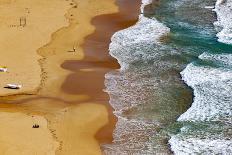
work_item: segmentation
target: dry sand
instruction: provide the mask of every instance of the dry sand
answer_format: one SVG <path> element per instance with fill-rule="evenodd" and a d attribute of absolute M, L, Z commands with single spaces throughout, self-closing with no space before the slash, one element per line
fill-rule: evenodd
<path fill-rule="evenodd" d="M 88 96 L 84 95 L 72 95 L 65 93 L 60 89 L 56 89 L 62 87 L 63 81 L 65 80 L 66 76 L 70 74 L 70 71 L 62 69 L 60 66 L 64 60 L 82 60 L 84 57 L 83 48 L 81 47 L 84 42 L 85 37 L 89 35 L 95 31 L 95 27 L 92 25 L 91 20 L 94 17 L 101 14 L 105 14 L 115 12 L 118 10 L 114 3 L 114 0 L 77 0 L 73 2 L 78 6 L 72 8 L 66 13 L 66 17 L 69 21 L 69 27 L 64 27 L 55 32 L 52 36 L 52 40 L 46 45 L 44 47 L 40 48 L 38 53 L 43 56 L 46 57 L 46 61 L 43 63 L 43 67 L 46 73 L 47 78 L 45 83 L 45 85 L 40 93 L 42 95 L 48 95 L 52 97 L 57 97 L 61 98 L 65 100 L 74 101 L 82 101 L 88 99 Z M 74 46 L 78 52 L 68 52 L 73 50 Z"/>
<path fill-rule="evenodd" d="M 0 0 L 0 38 L 1 42 L 0 47 L 1 51 L 0 64 L 8 67 L 10 73 L 0 73 L 0 96 L 19 94 L 35 94 L 30 96 L 28 95 L 14 96 L 2 99 L 0 106 L 0 154 L 35 155 L 33 154 L 46 155 L 54 154 L 63 155 L 93 155 L 101 154 L 99 142 L 96 135 L 108 124 L 111 118 L 106 101 L 105 94 L 99 94 L 100 97 L 96 100 L 90 100 L 94 92 L 82 91 L 79 93 L 71 93 L 68 91 L 64 91 L 64 82 L 73 70 L 61 68 L 61 64 L 66 60 L 78 60 L 83 61 L 85 54 L 82 46 L 86 37 L 95 31 L 95 27 L 91 23 L 91 19 L 97 15 L 113 13 L 118 11 L 116 6 L 113 0 L 27 0 Z M 96 82 L 101 82 L 95 91 L 98 93 L 102 89 L 104 74 L 106 70 L 98 67 L 80 69 L 81 74 L 89 73 L 90 77 L 94 73 L 99 73 L 100 77 Z M 22 90 L 9 90 L 3 88 L 6 83 L 18 83 L 23 85 Z M 19 21 L 20 17 L 26 17 L 27 21 L 26 26 L 19 26 Z M 35 123 L 39 124 L 40 128 L 36 129 L 32 128 Z M 78 52 L 70 52 L 74 47 Z M 78 83 L 76 87 L 82 86 Z M 88 83 L 87 79 L 84 83 Z M 132 20 L 129 17 L 128 21 Z M 115 23 L 117 26 L 117 19 Z"/>
<path fill-rule="evenodd" d="M 0 154 L 3 155 L 33 155 L 38 154 L 43 155 L 47 154 L 51 155 L 55 155 L 55 152 L 58 147 L 58 142 L 54 141 L 52 135 L 48 129 L 47 126 L 47 120 L 40 116 L 29 116 L 25 114 L 21 113 L 14 113 L 0 112 L 0 120 L 1 124 L 0 131 Z M 32 128 L 32 124 L 36 123 L 39 122 L 40 126 L 40 128 L 35 128 L 37 129 Z"/>
<path fill-rule="evenodd" d="M 69 3 L 64 0 L 48 0 L 50 1 L 42 0 L 3 0 L 5 1 L 0 0 L 0 55 L 0 66 L 7 66 L 9 73 L 0 73 L 0 96 L 16 94 L 23 93 L 34 93 L 39 88 L 41 80 L 41 69 L 38 60 L 42 58 L 37 54 L 37 49 L 49 42 L 52 33 L 61 27 L 68 25 L 68 22 L 64 15 L 70 7 Z M 20 84 L 23 86 L 21 90 L 14 91 L 16 90 L 5 89 L 4 87 L 7 83 Z M 20 24 L 20 19 L 22 19 L 21 27 Z M 24 26 L 24 21 L 27 23 Z"/>
<path fill-rule="evenodd" d="M 97 155 L 101 154 L 99 143 L 95 138 L 96 133 L 106 124 L 108 123 L 108 113 L 106 108 L 102 105 L 90 103 L 68 106 L 62 102 L 57 101 L 55 104 L 53 100 L 46 99 L 31 101 L 21 104 L 14 105 L 0 104 L 0 120 L 1 124 L 0 131 L 0 155 L 37 155 L 35 154 L 43 155 L 55 155 L 53 154 L 62 155 Z M 35 124 L 39 124 L 40 128 L 31 128 Z"/>
<path fill-rule="evenodd" d="M 1 43 L 0 47 L 1 51 L 0 64 L 8 67 L 10 73 L 0 73 L 0 96 L 23 94 L 34 94 L 31 98 L 26 95 L 17 98 L 11 97 L 12 101 L 21 103 L 19 104 L 6 104 L 4 99 L 0 105 L 0 120 L 1 124 L 0 131 L 0 155 L 4 154 L 31 155 L 37 154 L 41 155 L 54 154 L 70 155 L 83 154 L 101 154 L 100 146 L 95 137 L 96 133 L 108 123 L 108 112 L 105 106 L 97 103 L 90 103 L 76 104 L 89 98 L 85 95 L 71 95 L 62 91 L 60 88 L 64 80 L 70 71 L 65 70 L 60 67 L 64 60 L 69 59 L 81 60 L 84 56 L 81 46 L 86 36 L 94 32 L 95 28 L 91 23 L 91 19 L 95 16 L 112 12 L 116 12 L 117 8 L 113 0 L 48 0 L 0 0 L 0 37 Z M 22 90 L 11 90 L 2 88 L 8 83 L 23 84 Z M 67 52 L 73 49 L 73 45 L 78 51 L 77 53 Z M 37 129 L 31 127 L 36 123 L 41 127 Z M 74 101 L 72 105 L 66 103 L 70 101 Z M 23 23 L 20 26 L 20 17 Z M 26 18 L 26 25 L 24 23 Z M 26 99 L 21 101 L 20 99 Z"/>

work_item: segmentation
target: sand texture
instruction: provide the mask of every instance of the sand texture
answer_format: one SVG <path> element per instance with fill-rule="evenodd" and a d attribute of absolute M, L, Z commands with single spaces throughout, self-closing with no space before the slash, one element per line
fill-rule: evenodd
<path fill-rule="evenodd" d="M 9 72 L 0 74 L 0 96 L 16 94 L 23 93 L 35 93 L 40 86 L 41 80 L 41 69 L 38 60 L 42 58 L 37 54 L 37 50 L 42 46 L 49 42 L 52 33 L 61 27 L 68 25 L 68 22 L 64 15 L 65 13 L 70 7 L 68 2 L 59 0 L 48 0 L 50 1 L 43 0 L 41 1 L 37 0 L 33 1 L 29 0 L 3 0 L 5 1 L 0 0 L 0 50 L 1 48 L 0 66 L 6 66 Z M 21 90 L 15 90 L 5 89 L 4 86 L 9 83 L 20 84 L 23 86 Z"/>
<path fill-rule="evenodd" d="M 47 126 L 47 120 L 40 116 L 31 116 L 21 113 L 13 113 L 1 112 L 0 115 L 0 120 L 1 124 L 0 131 L 0 154 L 3 155 L 33 155 L 38 154 L 45 155 L 49 154 L 50 155 L 55 155 L 55 152 L 58 147 L 58 142 L 54 141 L 52 135 L 48 129 Z M 39 122 L 40 126 L 40 128 L 36 129 L 32 128 L 33 124 Z"/>
<path fill-rule="evenodd" d="M 60 66 L 66 59 L 81 60 L 84 58 L 84 53 L 81 45 L 83 44 L 84 38 L 94 32 L 96 28 L 91 24 L 91 19 L 98 15 L 116 12 L 117 8 L 113 0 L 48 0 L 0 0 L 0 50 L 1 48 L 0 66 L 7 66 L 8 72 L 0 72 L 0 96 L 8 96 L 8 98 L 3 97 L 0 106 L 0 119 L 1 123 L 0 132 L 0 155 L 35 155 L 33 154 L 45 155 L 62 154 L 60 155 L 93 154 L 101 154 L 100 145 L 95 137 L 98 131 L 106 125 L 109 121 L 107 108 L 103 105 L 93 102 L 85 102 L 89 98 L 86 94 L 76 95 L 71 95 L 62 91 L 61 87 L 63 82 L 70 71 L 62 69 Z M 14 90 L 3 88 L 7 83 L 22 84 L 22 89 L 18 90 Z M 39 128 L 33 128 L 33 124 L 39 124 Z M 71 52 L 75 48 L 77 52 Z M 82 70 L 85 72 L 89 70 Z"/>
<path fill-rule="evenodd" d="M 115 64 L 110 64 L 107 56 L 101 58 L 97 52 L 95 55 L 89 55 L 86 53 L 94 53 L 91 48 L 86 52 L 83 47 L 87 37 L 96 31 L 93 21 L 94 17 L 105 14 L 112 14 L 119 11 L 117 6 L 114 0 L 24 0 L 0 0 L 0 38 L 1 42 L 0 47 L 1 51 L 0 66 L 7 66 L 8 72 L 6 73 L 0 72 L 0 96 L 2 96 L 0 102 L 0 155 L 32 155 L 36 154 L 43 155 L 96 155 L 101 154 L 100 143 L 107 143 L 112 141 L 112 134 L 115 121 L 112 111 L 108 103 L 108 96 L 103 92 L 104 86 L 104 76 L 111 68 L 115 68 Z M 110 38 L 112 33 L 122 27 L 115 28 L 115 25 L 123 24 L 115 18 L 112 26 L 113 30 L 109 28 L 106 34 L 104 25 L 101 25 L 101 36 Z M 97 40 L 89 40 L 92 45 L 104 46 L 105 51 L 110 39 Z M 77 68 L 71 69 L 63 64 L 66 60 L 73 61 L 71 60 L 80 61 Z M 23 88 L 19 90 L 14 90 L 3 88 L 8 83 L 22 84 Z M 78 73 L 73 79 L 69 79 L 69 75 L 73 73 Z M 130 18 L 126 18 L 121 21 L 133 23 Z M 40 128 L 31 128 L 35 124 L 39 124 Z M 110 20 L 107 18 L 103 20 L 109 22 L 107 26 L 110 26 Z"/>

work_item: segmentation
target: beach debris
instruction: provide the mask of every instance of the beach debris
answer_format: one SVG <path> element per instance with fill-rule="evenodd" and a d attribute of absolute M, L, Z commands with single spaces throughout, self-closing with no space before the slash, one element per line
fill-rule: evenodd
<path fill-rule="evenodd" d="M 226 2 L 226 0 L 217 0 L 216 2 L 216 6 L 219 5 L 220 5 Z"/>
<path fill-rule="evenodd" d="M 214 9 L 216 7 L 214 6 L 206 6 L 203 8 L 208 9 Z"/>
<path fill-rule="evenodd" d="M 41 127 L 37 124 L 35 124 L 31 127 L 34 128 L 38 128 Z"/>
<path fill-rule="evenodd" d="M 25 8 L 25 11 L 29 14 L 30 13 L 30 9 L 29 8 Z"/>
<path fill-rule="evenodd" d="M 76 49 L 74 45 L 73 48 L 73 49 L 67 52 L 76 52 Z"/>
<path fill-rule="evenodd" d="M 14 84 L 8 84 L 3 88 L 14 89 L 18 89 L 22 88 L 22 85 Z"/>
<path fill-rule="evenodd" d="M 8 71 L 7 67 L 3 66 L 0 66 L 0 72 L 7 72 Z"/>
<path fill-rule="evenodd" d="M 19 26 L 25 27 L 27 25 L 27 21 L 26 17 L 20 17 L 19 22 L 20 20 L 20 25 Z"/>

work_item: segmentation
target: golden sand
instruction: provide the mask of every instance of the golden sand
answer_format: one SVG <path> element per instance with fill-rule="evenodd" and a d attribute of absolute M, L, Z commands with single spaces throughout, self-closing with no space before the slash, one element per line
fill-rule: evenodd
<path fill-rule="evenodd" d="M 113 0 L 48 0 L 0 0 L 0 25 L 1 55 L 0 59 L 1 65 L 7 66 L 9 73 L 0 73 L 0 96 L 19 94 L 34 94 L 39 90 L 38 95 L 47 97 L 31 99 L 27 96 L 21 98 L 28 100 L 20 104 L 0 104 L 0 119 L 1 123 L 0 132 L 0 154 L 12 155 L 53 154 L 71 155 L 82 154 L 101 154 L 100 146 L 95 138 L 95 134 L 108 122 L 108 113 L 105 106 L 95 103 L 85 103 L 77 105 L 75 102 L 85 100 L 89 97 L 85 95 L 70 95 L 63 92 L 60 88 L 65 78 L 71 72 L 60 68 L 64 60 L 69 59 L 81 60 L 84 55 L 81 46 L 86 36 L 94 32 L 95 28 L 91 23 L 91 19 L 95 16 L 117 11 L 116 7 Z M 23 88 L 19 90 L 13 90 L 2 88 L 8 83 L 22 84 Z M 74 48 L 79 51 L 75 53 L 68 52 Z M 41 126 L 38 128 L 31 128 L 35 123 Z M 75 101 L 72 105 L 66 103 L 68 101 Z M 59 100 L 54 99 L 59 95 Z"/>
<path fill-rule="evenodd" d="M 0 113 L 0 120 L 1 124 L 0 131 L 0 154 L 3 155 L 33 155 L 38 154 L 43 155 L 47 154 L 51 155 L 55 155 L 55 152 L 58 147 L 58 142 L 54 141 L 52 135 L 48 129 L 47 126 L 47 120 L 40 116 L 29 116 L 25 114 L 16 112 L 15 113 L 1 112 Z M 40 126 L 40 128 L 36 129 L 32 128 L 32 124 L 36 123 L 39 122 Z"/>
<path fill-rule="evenodd" d="M 42 58 L 37 54 L 37 49 L 49 42 L 51 34 L 56 30 L 68 24 L 67 20 L 64 16 L 68 8 L 70 8 L 68 1 L 54 0 L 44 1 L 38 0 L 0 0 L 0 56 L 0 66 L 7 66 L 9 73 L 0 73 L 0 96 L 16 94 L 23 93 L 31 93 L 36 92 L 40 85 L 41 79 L 41 71 L 38 60 Z M 21 90 L 14 91 L 16 90 L 5 89 L 4 86 L 9 83 L 20 84 L 23 86 Z"/>
<path fill-rule="evenodd" d="M 0 46 L 1 52 L 0 62 L 9 69 L 9 73 L 0 73 L 0 96 L 19 94 L 35 94 L 33 95 L 20 95 L 22 96 L 4 98 L 3 102 L 9 101 L 13 103 L 0 104 L 0 154 L 29 155 L 35 154 L 44 155 L 93 155 L 101 154 L 99 142 L 96 138 L 98 133 L 107 126 L 112 118 L 108 104 L 106 94 L 102 92 L 104 80 L 104 75 L 109 69 L 114 67 L 110 64 L 87 62 L 86 55 L 82 47 L 86 37 L 94 32 L 96 28 L 91 24 L 93 17 L 99 15 L 113 13 L 118 11 L 114 0 L 7 0 L 0 0 Z M 77 72 L 73 70 L 61 68 L 61 66 L 65 60 L 79 60 L 84 62 L 82 66 L 88 66 L 82 68 Z M 69 86 L 78 79 L 83 80 L 72 85 L 79 88 L 76 93 L 76 89 L 72 92 L 65 90 L 68 78 L 74 72 L 79 74 L 74 81 L 69 82 Z M 115 25 L 125 21 L 130 22 L 113 29 L 109 36 L 117 30 L 135 22 L 136 15 L 132 18 L 125 17 L 123 20 L 114 19 Z M 19 90 L 11 90 L 3 88 L 6 83 L 11 83 L 22 84 L 23 88 Z M 40 128 L 31 128 L 35 124 L 39 124 Z M 119 17 L 112 14 L 113 15 L 105 19 Z M 97 77 L 97 81 L 89 81 Z M 79 89 L 86 85 L 87 88 Z M 109 43 L 109 39 L 103 42 Z M 93 78 L 85 78 L 86 75 Z M 91 91 L 90 87 L 96 89 Z M 75 48 L 76 52 L 72 52 Z"/>
<path fill-rule="evenodd" d="M 45 99 L 40 99 L 42 100 L 31 101 L 22 104 L 10 105 L 1 104 L 0 109 L 0 119 L 1 123 L 0 132 L 0 155 L 30 155 L 34 154 L 45 155 L 51 155 L 55 154 L 62 155 L 95 155 L 101 154 L 99 143 L 95 138 L 95 134 L 106 124 L 108 123 L 108 113 L 106 108 L 102 105 L 90 103 L 68 106 L 62 102 L 54 102 L 53 100 Z M 38 124 L 40 128 L 32 128 L 34 124 Z"/>
<path fill-rule="evenodd" d="M 108 121 L 108 116 L 107 109 L 102 105 L 93 104 L 85 103 L 86 104 L 81 104 L 78 106 L 72 106 L 66 109 L 66 112 L 62 116 L 59 121 L 60 122 L 57 128 L 59 128 L 57 135 L 61 140 L 62 138 L 62 149 L 57 154 L 63 154 L 72 155 L 70 154 L 90 155 L 101 154 L 101 151 L 98 143 L 96 139 L 95 140 L 95 135 L 101 127 L 103 127 Z"/>

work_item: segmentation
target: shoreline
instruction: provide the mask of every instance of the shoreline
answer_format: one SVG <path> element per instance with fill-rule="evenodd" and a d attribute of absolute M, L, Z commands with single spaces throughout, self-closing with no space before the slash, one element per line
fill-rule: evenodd
<path fill-rule="evenodd" d="M 112 135 L 117 120 L 113 113 L 113 109 L 109 103 L 109 97 L 107 93 L 102 91 L 105 87 L 104 82 L 105 77 L 104 77 L 106 73 L 114 69 L 119 69 L 119 65 L 116 59 L 112 58 L 109 54 L 109 45 L 111 41 L 111 36 L 116 32 L 122 29 L 128 28 L 137 22 L 139 14 L 141 2 L 138 0 L 135 2 L 134 0 L 122 1 L 117 0 L 116 3 L 119 7 L 119 12 L 112 14 L 108 14 L 97 16 L 92 19 L 91 23 L 96 27 L 95 32 L 85 38 L 85 42 L 83 45 L 85 55 L 84 59 L 79 61 L 75 60 L 67 60 L 62 64 L 62 68 L 72 71 L 72 74 L 68 76 L 66 80 L 62 86 L 63 90 L 70 93 L 78 94 L 82 93 L 87 94 L 91 97 L 87 102 L 95 102 L 99 104 L 103 104 L 108 110 L 109 118 L 110 122 L 105 126 L 97 133 L 96 137 L 100 143 L 111 143 L 113 139 Z M 83 86 L 79 87 L 79 83 L 74 82 L 76 81 L 82 81 Z M 90 70 L 84 73 L 83 70 Z M 86 89 L 86 85 L 91 85 Z M 130 9 L 128 10 L 128 6 Z M 90 79 L 87 77 L 91 77 Z"/>
<path fill-rule="evenodd" d="M 215 6 L 213 10 L 217 15 L 217 21 L 216 21 L 213 23 L 215 27 L 218 32 L 216 36 L 217 36 L 219 42 L 227 44 L 232 44 L 232 35 L 231 31 L 232 27 L 231 20 L 232 22 L 232 5 L 231 7 L 232 1 L 217 0 Z"/>
<path fill-rule="evenodd" d="M 46 81 L 41 83 L 41 88 L 37 94 L 32 93 L 31 95 L 25 94 L 22 95 L 18 93 L 15 95 L 1 98 L 1 103 L 0 108 L 1 114 L 5 112 L 5 122 L 9 119 L 13 119 L 17 122 L 10 135 L 7 130 L 11 126 L 5 126 L 6 130 L 2 134 L 8 135 L 8 139 L 12 139 L 11 143 L 18 143 L 19 148 L 12 148 L 5 144 L 1 150 L 10 150 L 14 155 L 16 151 L 20 155 L 25 150 L 20 148 L 25 148 L 32 153 L 41 153 L 41 151 L 47 152 L 47 149 L 52 150 L 52 154 L 67 154 L 80 153 L 101 154 L 99 143 L 107 142 L 111 141 L 112 137 L 109 133 L 112 129 L 112 124 L 110 130 L 105 128 L 112 116 L 109 112 L 109 109 L 104 105 L 98 103 L 102 98 L 96 102 L 89 100 L 89 96 L 85 94 L 78 95 L 65 92 L 61 89 L 64 80 L 72 71 L 65 70 L 60 67 L 64 60 L 82 60 L 84 55 L 82 48 L 80 47 L 84 42 L 84 38 L 94 32 L 95 30 L 94 26 L 90 24 L 93 17 L 97 17 L 101 14 L 108 14 L 117 11 L 116 4 L 111 1 L 103 0 L 100 2 L 93 1 L 89 2 L 76 0 L 77 7 L 72 3 L 73 7 L 64 15 L 69 21 L 69 25 L 60 28 L 52 34 L 48 43 L 40 48 L 38 52 L 43 58 L 39 61 L 43 61 L 42 66 L 43 78 L 46 78 Z M 22 131 L 18 138 L 21 139 L 25 136 L 33 137 L 33 132 L 37 131 L 42 134 L 44 131 L 49 134 L 45 136 L 41 136 L 45 139 L 39 140 L 35 139 L 22 144 L 16 141 L 15 137 L 18 131 Z M 78 53 L 74 55 L 68 52 L 74 45 L 77 47 Z M 32 127 L 33 123 L 41 124 L 43 128 L 35 131 Z M 29 142 L 33 145 L 38 143 L 45 147 L 36 148 L 27 146 Z M 37 117 L 37 116 L 42 118 L 31 121 L 31 118 Z M 16 115 L 11 116 L 16 113 L 23 116 L 21 118 Z M 49 146 L 46 139 L 50 136 Z M 84 73 L 90 71 L 87 69 L 83 69 Z M 27 128 L 28 129 L 26 133 L 22 132 Z M 102 75 L 107 71 L 103 69 Z M 2 136 L 2 141 L 7 144 Z M 107 137 L 101 137 L 107 133 Z M 19 130 L 17 130 L 22 123 L 23 123 Z M 105 101 L 105 95 L 103 95 L 103 99 Z M 75 36 L 77 32 L 79 36 Z M 50 148 L 45 148 L 46 145 Z M 134 1 L 128 0 L 132 3 Z M 105 78 L 101 76 L 100 79 Z"/>

